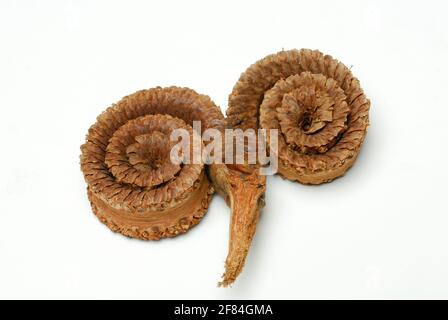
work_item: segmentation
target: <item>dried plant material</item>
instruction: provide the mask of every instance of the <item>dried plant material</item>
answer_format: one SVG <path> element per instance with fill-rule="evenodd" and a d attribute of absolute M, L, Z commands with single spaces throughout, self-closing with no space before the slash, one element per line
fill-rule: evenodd
<path fill-rule="evenodd" d="M 170 141 L 171 130 L 182 128 L 192 133 L 191 123 L 195 120 L 200 120 L 204 129 L 222 126 L 223 116 L 219 108 L 206 96 L 200 95 L 189 89 L 171 87 L 153 89 L 140 91 L 126 97 L 108 109 L 97 118 L 97 122 L 90 128 L 85 143 L 81 148 L 81 168 L 88 186 L 88 194 L 94 214 L 112 230 L 133 238 L 156 240 L 166 237 L 171 237 L 184 233 L 199 222 L 205 213 L 214 190 L 206 175 L 203 164 L 173 164 L 170 160 L 170 152 L 172 145 Z"/>
<path fill-rule="evenodd" d="M 261 209 L 264 205 L 264 195 L 266 188 L 266 177 L 259 175 L 258 169 L 254 166 L 234 166 L 217 165 L 209 167 L 210 171 L 210 176 L 217 191 L 225 197 L 227 203 L 231 209 L 231 215 L 229 243 L 229 250 L 225 266 L 225 271 L 219 285 L 226 287 L 232 284 L 241 272 L 244 266 L 246 258 L 254 236 Z"/>
<path fill-rule="evenodd" d="M 171 87 L 139 91 L 122 99 L 99 116 L 96 123 L 90 128 L 85 143 L 81 148 L 81 168 L 88 186 L 88 195 L 93 211 L 110 229 L 130 237 L 148 240 L 158 240 L 165 237 L 171 237 L 184 233 L 199 222 L 205 213 L 214 190 L 208 179 L 212 180 L 215 187 L 224 196 L 232 211 L 230 229 L 230 241 L 229 252 L 226 264 L 227 271 L 222 284 L 227 285 L 234 281 L 242 269 L 254 232 L 260 208 L 263 204 L 265 180 L 250 168 L 244 171 L 242 166 L 227 166 L 223 164 L 212 164 L 207 166 L 207 176 L 203 163 L 178 165 L 171 162 L 169 156 L 172 145 L 169 138 L 172 130 L 181 128 L 192 132 L 192 121 L 200 121 L 202 130 L 215 129 L 224 132 L 225 122 L 220 109 L 206 96 L 198 94 L 190 89 Z"/>
<path fill-rule="evenodd" d="M 279 173 L 289 179 L 309 184 L 318 184 L 329 181 L 343 174 L 354 162 L 367 131 L 369 103 L 359 85 L 358 81 L 343 64 L 317 51 L 305 50 L 293 50 L 280 52 L 262 59 L 247 69 L 241 76 L 229 98 L 229 105 L 226 122 L 228 127 L 242 130 L 263 128 L 268 131 L 266 137 L 269 143 L 269 130 L 275 129 L 279 130 L 278 145 Z M 242 270 L 256 227 L 266 187 L 265 177 L 258 174 L 257 166 L 245 165 L 233 165 L 226 168 L 227 178 L 218 180 L 228 183 L 223 186 L 215 182 L 216 189 L 226 195 L 233 212 L 230 231 L 229 252 L 226 262 L 226 268 L 221 285 L 226 286 L 232 283 Z"/>
<path fill-rule="evenodd" d="M 224 276 L 220 285 L 227 286 L 233 283 L 243 269 L 264 201 L 266 178 L 259 173 L 259 164 L 227 164 L 214 163 L 206 166 L 202 163 L 190 164 L 175 164 L 170 161 L 169 154 L 173 146 L 169 138 L 170 132 L 179 128 L 192 132 L 193 120 L 201 121 L 202 132 L 208 129 L 216 129 L 223 133 L 225 127 L 237 129 L 266 129 L 268 143 L 271 129 L 279 130 L 277 158 L 279 173 L 289 179 L 308 184 L 318 184 L 329 181 L 345 173 L 355 160 L 366 134 L 370 104 L 360 87 L 359 82 L 343 64 L 319 52 L 304 49 L 280 52 L 260 60 L 243 73 L 229 98 L 228 119 L 224 119 L 218 107 L 207 97 L 188 89 L 172 87 L 144 90 L 126 97 L 105 111 L 90 129 L 85 143 L 82 147 L 81 167 L 88 185 L 88 193 L 94 213 L 113 230 L 131 237 L 155 240 L 184 233 L 199 222 L 205 213 L 214 189 L 223 195 L 231 209 L 229 248 Z M 224 150 L 234 148 L 233 144 L 224 146 Z"/>
<path fill-rule="evenodd" d="M 279 173 L 286 178 L 307 184 L 318 184 L 330 181 L 344 174 L 355 161 L 365 137 L 369 122 L 368 114 L 370 103 L 364 94 L 358 81 L 347 67 L 333 58 L 318 51 L 304 49 L 300 50 L 283 51 L 268 56 L 249 67 L 241 76 L 229 98 L 228 116 L 227 120 L 228 126 L 245 130 L 250 128 L 279 129 L 278 144 Z"/>

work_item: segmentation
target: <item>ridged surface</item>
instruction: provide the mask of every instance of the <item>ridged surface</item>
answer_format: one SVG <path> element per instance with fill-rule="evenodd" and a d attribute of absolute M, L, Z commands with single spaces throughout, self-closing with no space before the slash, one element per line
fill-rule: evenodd
<path fill-rule="evenodd" d="M 279 173 L 289 179 L 308 184 L 318 184 L 329 181 L 345 173 L 355 160 L 366 135 L 369 122 L 368 114 L 370 103 L 360 86 L 359 82 L 345 65 L 329 56 L 315 50 L 302 49 L 298 50 L 283 51 L 268 56 L 249 67 L 241 76 L 229 98 L 229 103 L 227 123 L 229 127 L 245 129 L 252 128 L 278 129 L 279 133 L 278 145 Z"/>
<path fill-rule="evenodd" d="M 88 186 L 88 195 L 94 212 L 110 229 L 131 237 L 155 240 L 165 237 L 171 237 L 184 232 L 199 222 L 206 211 L 214 189 L 206 177 L 203 164 L 182 164 L 178 165 L 171 163 L 169 156 L 171 148 L 170 135 L 173 129 L 181 128 L 192 132 L 191 124 L 195 120 L 201 121 L 202 130 L 209 128 L 221 128 L 223 124 L 223 116 L 218 107 L 206 96 L 197 94 L 193 89 L 171 87 L 143 90 L 127 96 L 109 108 L 98 117 L 96 122 L 89 130 L 85 143 L 81 148 L 81 168 Z"/>

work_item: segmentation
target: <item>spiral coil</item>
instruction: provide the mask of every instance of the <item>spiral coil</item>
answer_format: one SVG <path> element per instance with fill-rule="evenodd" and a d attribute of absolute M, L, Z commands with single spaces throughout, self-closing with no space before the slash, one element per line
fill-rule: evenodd
<path fill-rule="evenodd" d="M 298 50 L 284 51 L 268 56 L 249 67 L 241 76 L 229 98 L 229 107 L 227 111 L 227 124 L 233 128 L 252 129 L 262 128 L 268 130 L 275 129 L 279 131 L 278 144 L 279 173 L 286 178 L 308 184 L 318 184 L 330 181 L 342 175 L 355 161 L 365 137 L 369 123 L 369 113 L 370 103 L 360 86 L 359 82 L 345 65 L 329 56 L 315 50 L 302 49 Z"/>
<path fill-rule="evenodd" d="M 192 133 L 192 122 L 196 120 L 201 121 L 203 130 L 222 126 L 223 116 L 219 108 L 206 96 L 198 94 L 191 89 L 171 87 L 169 88 L 157 88 L 139 91 L 124 98 L 101 114 L 94 125 L 89 129 L 85 144 L 81 148 L 81 168 L 88 186 L 88 195 L 93 210 L 100 220 L 113 230 L 130 237 L 155 240 L 165 237 L 172 237 L 185 232 L 198 223 L 206 212 L 212 194 L 214 190 L 205 173 L 204 164 L 173 164 L 169 157 L 171 148 L 170 133 L 175 129 L 184 129 Z"/>

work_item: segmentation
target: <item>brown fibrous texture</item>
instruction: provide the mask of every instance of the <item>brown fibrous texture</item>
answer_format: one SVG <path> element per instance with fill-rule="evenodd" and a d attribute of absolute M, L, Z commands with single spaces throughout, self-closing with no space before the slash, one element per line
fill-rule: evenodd
<path fill-rule="evenodd" d="M 201 121 L 203 130 L 222 126 L 223 116 L 220 110 L 207 96 L 201 95 L 187 88 L 170 87 L 143 90 L 125 97 L 98 116 L 96 123 L 89 129 L 85 143 L 81 148 L 81 168 L 88 186 L 88 195 L 93 211 L 103 223 L 112 230 L 130 237 L 149 240 L 171 237 L 184 233 L 199 222 L 205 214 L 214 190 L 206 175 L 203 163 L 193 164 L 173 164 L 170 160 L 170 152 L 172 145 L 170 134 L 175 129 L 184 129 L 192 133 L 192 121 L 197 120 Z"/>
<path fill-rule="evenodd" d="M 252 65 L 241 76 L 230 96 L 226 122 L 217 106 L 207 97 L 185 88 L 172 87 L 143 90 L 124 98 L 101 114 L 90 129 L 82 149 L 81 167 L 88 185 L 88 194 L 94 213 L 111 229 L 131 237 L 155 240 L 184 233 L 199 222 L 205 213 L 214 190 L 224 196 L 232 211 L 230 224 L 229 249 L 221 286 L 228 286 L 234 282 L 243 269 L 264 201 L 267 178 L 259 174 L 258 165 L 192 164 L 177 165 L 170 162 L 168 155 L 172 146 L 168 137 L 173 129 L 182 128 L 191 132 L 193 120 L 201 120 L 202 130 L 213 128 L 223 131 L 225 127 L 244 129 L 266 129 L 269 143 L 269 130 L 277 129 L 279 133 L 278 142 L 279 173 L 286 178 L 308 184 L 319 184 L 343 175 L 356 159 L 368 128 L 370 102 L 365 96 L 358 81 L 342 63 L 317 51 L 302 49 L 281 52 L 268 56 Z"/>
<path fill-rule="evenodd" d="M 226 200 L 231 209 L 231 218 L 229 232 L 229 246 L 228 253 L 225 264 L 225 271 L 219 286 L 227 287 L 233 283 L 242 271 L 254 236 L 261 209 L 264 207 L 264 196 L 266 188 L 266 177 L 259 174 L 257 166 L 209 166 L 210 176 L 216 189 Z"/>
<path fill-rule="evenodd" d="M 268 130 L 278 129 L 278 172 L 286 178 L 307 184 L 318 184 L 330 181 L 342 175 L 350 168 L 357 157 L 366 134 L 369 123 L 369 113 L 370 103 L 360 86 L 359 82 L 345 65 L 335 59 L 316 50 L 303 49 L 299 50 L 282 51 L 260 60 L 248 68 L 241 76 L 229 98 L 229 107 L 227 111 L 227 125 L 234 128 L 251 129 L 262 128 Z"/>
<path fill-rule="evenodd" d="M 229 252 L 226 262 L 226 271 L 221 284 L 226 286 L 232 283 L 241 272 L 253 237 L 260 209 L 263 204 L 265 180 L 252 169 L 248 170 L 223 164 L 175 164 L 170 161 L 169 155 L 173 145 L 170 139 L 170 133 L 175 129 L 184 129 L 192 133 L 192 121 L 200 121 L 202 132 L 208 129 L 216 129 L 223 132 L 225 125 L 224 117 L 219 109 L 207 96 L 201 95 L 188 88 L 169 87 L 152 89 L 139 91 L 126 97 L 103 112 L 89 130 L 85 142 L 81 147 L 81 168 L 88 186 L 87 190 L 92 209 L 98 218 L 112 230 L 130 237 L 148 240 L 157 240 L 168 237 L 173 237 L 186 232 L 200 221 L 206 212 L 214 190 L 218 190 L 225 198 L 232 210 L 230 228 Z"/>

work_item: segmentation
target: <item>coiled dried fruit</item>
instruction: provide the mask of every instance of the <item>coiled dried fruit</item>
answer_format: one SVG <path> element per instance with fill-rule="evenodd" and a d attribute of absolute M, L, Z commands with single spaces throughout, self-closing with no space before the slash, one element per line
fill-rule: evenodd
<path fill-rule="evenodd" d="M 318 184 L 330 181 L 344 174 L 356 159 L 366 134 L 369 122 L 369 113 L 370 102 L 365 96 L 358 81 L 347 67 L 330 56 L 317 51 L 304 49 L 300 50 L 283 51 L 268 56 L 249 67 L 241 76 L 229 98 L 229 103 L 227 123 L 230 127 L 245 129 L 251 128 L 278 129 L 279 133 L 278 142 L 279 173 L 288 179 L 307 184 Z"/>
<path fill-rule="evenodd" d="M 241 271 L 253 236 L 264 192 L 264 178 L 249 174 L 245 174 L 219 163 L 209 164 L 206 174 L 203 163 L 177 165 L 171 162 L 169 156 L 171 148 L 170 135 L 173 129 L 185 129 L 192 133 L 192 121 L 200 121 L 202 132 L 208 129 L 216 129 L 223 133 L 225 124 L 221 110 L 207 97 L 185 88 L 169 87 L 139 91 L 122 99 L 99 116 L 96 123 L 89 129 L 85 144 L 81 146 L 81 168 L 88 186 L 88 194 L 93 211 L 110 229 L 130 237 L 149 240 L 156 240 L 166 237 L 171 237 L 184 233 L 199 222 L 206 211 L 214 189 L 208 179 L 210 178 L 218 191 L 225 196 L 232 210 L 229 255 L 227 262 L 229 276 L 225 278 L 223 284 L 227 285 L 233 281 Z"/>
<path fill-rule="evenodd" d="M 96 123 L 90 128 L 85 143 L 81 148 L 81 168 L 88 186 L 88 194 L 94 213 L 111 229 L 130 237 L 155 240 L 165 237 L 172 237 L 185 232 L 200 221 L 207 209 L 213 190 L 208 180 L 202 163 L 178 165 L 171 163 L 169 155 L 171 150 L 170 135 L 173 129 L 182 128 L 192 133 L 191 123 L 195 120 L 200 120 L 204 129 L 219 126 L 223 119 L 221 111 L 208 97 L 200 95 L 189 89 L 172 87 L 139 91 L 122 99 L 99 116 Z"/>
<path fill-rule="evenodd" d="M 126 97 L 103 113 L 89 130 L 86 143 L 82 146 L 81 167 L 88 185 L 88 193 L 94 213 L 113 230 L 132 237 L 152 240 L 179 235 L 198 223 L 205 213 L 214 189 L 223 195 L 232 210 L 230 228 L 229 251 L 226 261 L 226 268 L 221 285 L 226 286 L 234 282 L 241 272 L 256 229 L 266 187 L 266 178 L 259 174 L 258 165 L 228 165 L 216 163 L 206 166 L 213 188 L 207 179 L 203 164 L 177 165 L 170 162 L 168 155 L 172 145 L 167 137 L 173 129 L 182 128 L 190 131 L 193 120 L 201 121 L 202 131 L 212 128 L 223 131 L 225 127 L 244 129 L 266 128 L 269 143 L 269 130 L 279 130 L 278 144 L 279 173 L 289 179 L 309 184 L 318 184 L 329 181 L 343 174 L 354 162 L 365 137 L 369 121 L 368 114 L 370 104 L 360 87 L 359 82 L 344 65 L 331 57 L 318 52 L 304 49 L 279 52 L 258 61 L 243 73 L 230 95 L 226 123 L 219 109 L 208 97 L 200 95 L 191 90 L 173 87 L 144 90 Z"/>

